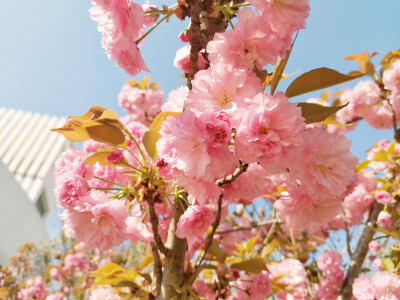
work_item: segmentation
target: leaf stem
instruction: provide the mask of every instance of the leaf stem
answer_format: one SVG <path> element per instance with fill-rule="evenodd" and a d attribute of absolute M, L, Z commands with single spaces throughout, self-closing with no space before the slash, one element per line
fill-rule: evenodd
<path fill-rule="evenodd" d="M 170 17 L 173 13 L 173 11 L 170 12 L 161 19 L 150 29 L 140 38 L 137 40 L 136 41 L 136 45 L 137 45 L 148 35 L 157 27 L 165 20 Z"/>

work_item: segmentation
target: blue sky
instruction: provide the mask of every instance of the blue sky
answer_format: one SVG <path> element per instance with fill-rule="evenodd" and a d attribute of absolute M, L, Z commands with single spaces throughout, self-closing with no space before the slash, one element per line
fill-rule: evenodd
<path fill-rule="evenodd" d="M 84 113 L 91 106 L 100 105 L 117 111 L 120 115 L 124 114 L 117 104 L 117 96 L 125 79 L 131 78 L 107 58 L 100 44 L 101 36 L 97 31 L 96 25 L 89 17 L 90 1 L 76 0 L 62 1 L 43 0 L 39 1 L 4 1 L 0 14 L 0 107 L 14 108 L 61 116 L 76 115 Z M 369 0 L 311 0 L 311 13 L 307 23 L 307 29 L 300 32 L 285 72 L 295 75 L 283 82 L 278 89 L 284 90 L 295 77 L 311 69 L 323 66 L 346 72 L 357 68 L 357 64 L 341 60 L 349 54 L 355 53 L 379 51 L 383 54 L 392 49 L 400 48 L 400 19 L 398 15 L 400 8 L 400 0 L 373 1 Z M 151 80 L 159 82 L 166 95 L 172 89 L 182 84 L 178 79 L 183 75 L 172 66 L 176 50 L 184 45 L 178 41 L 177 36 L 188 24 L 173 17 L 170 22 L 162 25 L 149 36 L 141 50 L 146 63 L 151 71 Z M 383 137 L 392 138 L 389 131 L 369 132 L 363 123 L 358 130 L 348 136 L 353 140 L 352 151 L 359 156 L 371 145 L 372 141 Z M 173 1 L 152 1 L 157 5 L 163 4 L 172 5 Z M 305 100 L 308 96 L 304 95 L 300 100 Z M 138 74 L 137 79 L 141 78 L 144 74 Z M 379 61 L 381 54 L 375 61 Z"/>

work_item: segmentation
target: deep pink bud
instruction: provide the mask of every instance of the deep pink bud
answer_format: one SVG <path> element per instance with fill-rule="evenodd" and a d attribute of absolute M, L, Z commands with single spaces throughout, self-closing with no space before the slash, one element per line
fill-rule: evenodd
<path fill-rule="evenodd" d="M 186 30 L 183 30 L 179 35 L 178 37 L 181 42 L 190 42 L 190 31 Z"/>
<path fill-rule="evenodd" d="M 156 161 L 156 166 L 161 169 L 162 168 L 166 167 L 167 165 L 168 167 L 168 163 L 164 161 L 165 160 L 161 158 L 157 158 Z"/>
<path fill-rule="evenodd" d="M 118 150 L 113 150 L 108 156 L 106 160 L 109 163 L 115 164 L 119 164 L 123 162 L 124 158 L 124 155 L 122 151 Z"/>
<path fill-rule="evenodd" d="M 230 277 L 234 280 L 236 280 L 240 278 L 240 274 L 238 270 L 236 269 L 231 269 L 230 273 Z"/>

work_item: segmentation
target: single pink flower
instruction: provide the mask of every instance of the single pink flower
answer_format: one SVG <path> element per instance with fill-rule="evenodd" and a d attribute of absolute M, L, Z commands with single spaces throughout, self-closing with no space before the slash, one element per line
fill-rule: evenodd
<path fill-rule="evenodd" d="M 213 214 L 210 209 L 205 206 L 191 205 L 179 219 L 177 226 L 176 235 L 180 238 L 185 238 L 198 236 L 203 235 L 211 224 L 213 222 L 214 218 Z"/>
<path fill-rule="evenodd" d="M 369 244 L 369 250 L 374 253 L 380 250 L 380 246 L 378 242 L 376 241 L 371 241 Z"/>
<path fill-rule="evenodd" d="M 166 100 L 161 107 L 161 111 L 165 112 L 166 111 L 178 112 L 182 112 L 186 100 L 189 93 L 189 89 L 185 86 L 181 86 L 173 90 L 169 93 L 167 98 Z"/>
<path fill-rule="evenodd" d="M 366 276 L 362 276 L 362 277 L 355 279 L 353 284 L 352 286 L 353 292 L 353 296 L 358 300 L 374 300 L 376 299 L 374 295 L 375 294 L 375 290 L 371 282 Z"/>
<path fill-rule="evenodd" d="M 64 220 L 64 228 L 66 236 L 73 237 L 79 241 L 85 242 L 89 247 L 98 248 L 104 250 L 120 244 L 126 239 L 126 226 L 125 221 L 127 217 L 127 209 L 124 203 L 119 200 L 109 200 L 105 193 L 98 191 L 93 191 L 87 196 L 82 196 L 79 202 L 81 206 L 66 210 L 59 216 Z"/>
<path fill-rule="evenodd" d="M 377 223 L 378 223 L 378 227 L 387 230 L 391 230 L 393 224 L 393 220 L 389 212 L 385 211 L 381 211 L 378 216 Z"/>
<path fill-rule="evenodd" d="M 240 117 L 241 121 L 236 133 L 235 138 L 236 149 L 235 150 L 237 158 L 247 163 L 256 162 L 260 163 L 268 172 L 275 173 L 291 166 L 289 164 L 288 154 L 292 151 L 296 153 L 300 150 L 298 148 L 302 143 L 302 138 L 305 126 L 304 120 L 301 114 L 301 109 L 294 103 L 289 103 L 288 99 L 284 93 L 280 92 L 273 96 L 268 94 L 258 94 L 251 102 L 247 109 L 246 114 L 242 111 L 238 111 L 238 118 Z"/>

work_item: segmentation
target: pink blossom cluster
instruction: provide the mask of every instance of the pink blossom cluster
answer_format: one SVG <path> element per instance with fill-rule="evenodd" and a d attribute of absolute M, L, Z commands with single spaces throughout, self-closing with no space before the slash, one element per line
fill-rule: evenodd
<path fill-rule="evenodd" d="M 43 277 L 38 276 L 37 277 L 31 278 L 26 281 L 26 287 L 22 289 L 21 290 L 18 296 L 18 299 L 24 300 L 37 299 L 42 299 L 46 298 L 47 294 L 46 286 L 42 278 Z"/>
<path fill-rule="evenodd" d="M 355 123 L 361 118 L 365 120 L 368 124 L 370 126 L 377 129 L 390 129 L 393 125 L 392 116 L 394 111 L 396 118 L 400 117 L 400 86 L 399 82 L 400 66 L 400 60 L 395 60 L 388 69 L 383 72 L 382 81 L 387 95 L 382 94 L 380 87 L 375 82 L 369 81 L 361 81 L 352 89 L 345 90 L 341 96 L 341 100 L 342 104 L 349 103 L 346 107 L 337 113 L 337 120 L 345 124 Z M 355 128 L 355 126 L 351 126 L 346 129 L 351 130 Z"/>
<path fill-rule="evenodd" d="M 163 99 L 163 94 L 161 90 L 155 89 L 141 89 L 128 83 L 126 83 L 122 88 L 122 89 L 118 96 L 119 105 L 136 121 L 140 122 L 146 125 L 150 125 L 150 124 L 153 119 L 161 110 L 161 106 Z"/>
<path fill-rule="evenodd" d="M 239 279 L 236 281 L 238 289 L 237 290 L 236 295 L 228 297 L 228 299 L 233 300 L 237 300 L 241 299 L 248 300 L 252 299 L 257 300 L 263 300 L 269 296 L 271 292 L 272 282 L 271 274 L 267 271 L 263 271 L 258 274 L 253 274 L 249 275 L 245 274 L 241 275 Z"/>
<path fill-rule="evenodd" d="M 117 0 L 113 1 L 105 0 L 91 0 L 93 6 L 90 9 L 90 16 L 98 25 L 98 31 L 102 33 L 102 45 L 105 49 L 108 57 L 113 61 L 117 62 L 118 66 L 125 70 L 129 74 L 134 76 L 142 70 L 149 71 L 144 62 L 137 46 L 136 42 L 145 32 L 145 27 L 152 24 L 155 20 L 146 16 L 144 10 L 152 10 L 152 5 L 144 5 L 144 9 L 139 4 L 135 3 L 131 0 Z"/>
<path fill-rule="evenodd" d="M 90 247 L 102 249 L 107 249 L 120 244 L 126 239 L 130 239 L 134 242 L 141 241 L 148 242 L 153 239 L 153 234 L 147 223 L 148 219 L 143 223 L 142 212 L 135 206 L 129 209 L 125 200 L 113 200 L 108 197 L 112 195 L 100 189 L 108 189 L 114 186 L 113 182 L 128 185 L 130 177 L 124 174 L 125 169 L 118 166 L 96 164 L 86 165 L 86 158 L 96 152 L 98 148 L 104 147 L 105 144 L 94 142 L 85 142 L 83 151 L 76 149 L 68 150 L 62 154 L 56 162 L 55 171 L 55 192 L 58 205 L 66 210 L 60 215 L 64 222 L 64 229 L 67 236 L 84 242 Z M 113 151 L 108 157 L 109 163 L 119 163 L 124 159 L 136 166 L 138 163 L 133 156 L 139 152 L 137 145 L 133 142 L 127 146 L 130 151 Z M 139 141 L 147 128 L 140 123 L 131 121 L 129 117 L 121 120 L 132 135 Z M 71 258 L 71 263 L 76 260 L 76 256 L 67 257 L 67 263 Z"/>
<path fill-rule="evenodd" d="M 306 291 L 306 282 L 307 274 L 303 264 L 299 260 L 291 258 L 286 258 L 277 263 L 268 265 L 268 268 L 273 278 L 279 278 L 278 282 L 283 285 L 290 287 L 290 288 L 281 290 L 274 294 L 275 298 L 284 300 L 289 298 L 291 299 L 300 300 L 305 299 Z"/>
<path fill-rule="evenodd" d="M 377 299 L 379 300 L 383 299 L 388 300 L 395 300 L 400 298 L 400 278 L 396 274 L 385 271 L 377 272 L 372 275 L 371 279 L 365 276 L 355 279 L 353 286 L 353 296 L 358 300 L 373 300 Z"/>
<path fill-rule="evenodd" d="M 217 33 L 207 47 L 208 57 L 211 63 L 208 69 L 199 71 L 192 82 L 193 87 L 187 97 L 184 111 L 178 118 L 170 117 L 164 120 L 157 145 L 158 158 L 168 165 L 162 174 L 173 179 L 192 196 L 197 204 L 215 203 L 222 191 L 226 201 L 234 203 L 249 203 L 255 198 L 269 192 L 270 176 L 276 176 L 289 170 L 288 190 L 275 205 L 281 219 L 297 230 L 328 222 L 339 213 L 341 201 L 352 178 L 357 159 L 349 153 L 350 142 L 343 137 L 317 128 L 306 128 L 300 109 L 295 103 L 290 103 L 284 93 L 273 95 L 265 93 L 261 82 L 254 72 L 254 66 L 261 68 L 270 63 L 274 63 L 279 55 L 283 57 L 294 31 L 303 28 L 309 9 L 308 2 L 276 1 L 256 4 L 258 15 L 246 8 L 238 12 L 238 21 L 233 30 Z M 230 174 L 239 166 L 240 162 L 250 164 L 247 172 L 232 184 L 220 189 L 215 184 L 216 180 Z M 229 45 L 229 50 L 222 48 Z"/>
<path fill-rule="evenodd" d="M 341 254 L 335 251 L 330 251 L 326 250 L 318 259 L 318 266 L 321 271 L 323 276 L 320 280 L 316 288 L 318 299 L 323 299 L 332 300 L 336 299 L 340 292 L 341 287 L 344 276 L 344 272 L 341 268 L 342 260 Z"/>

